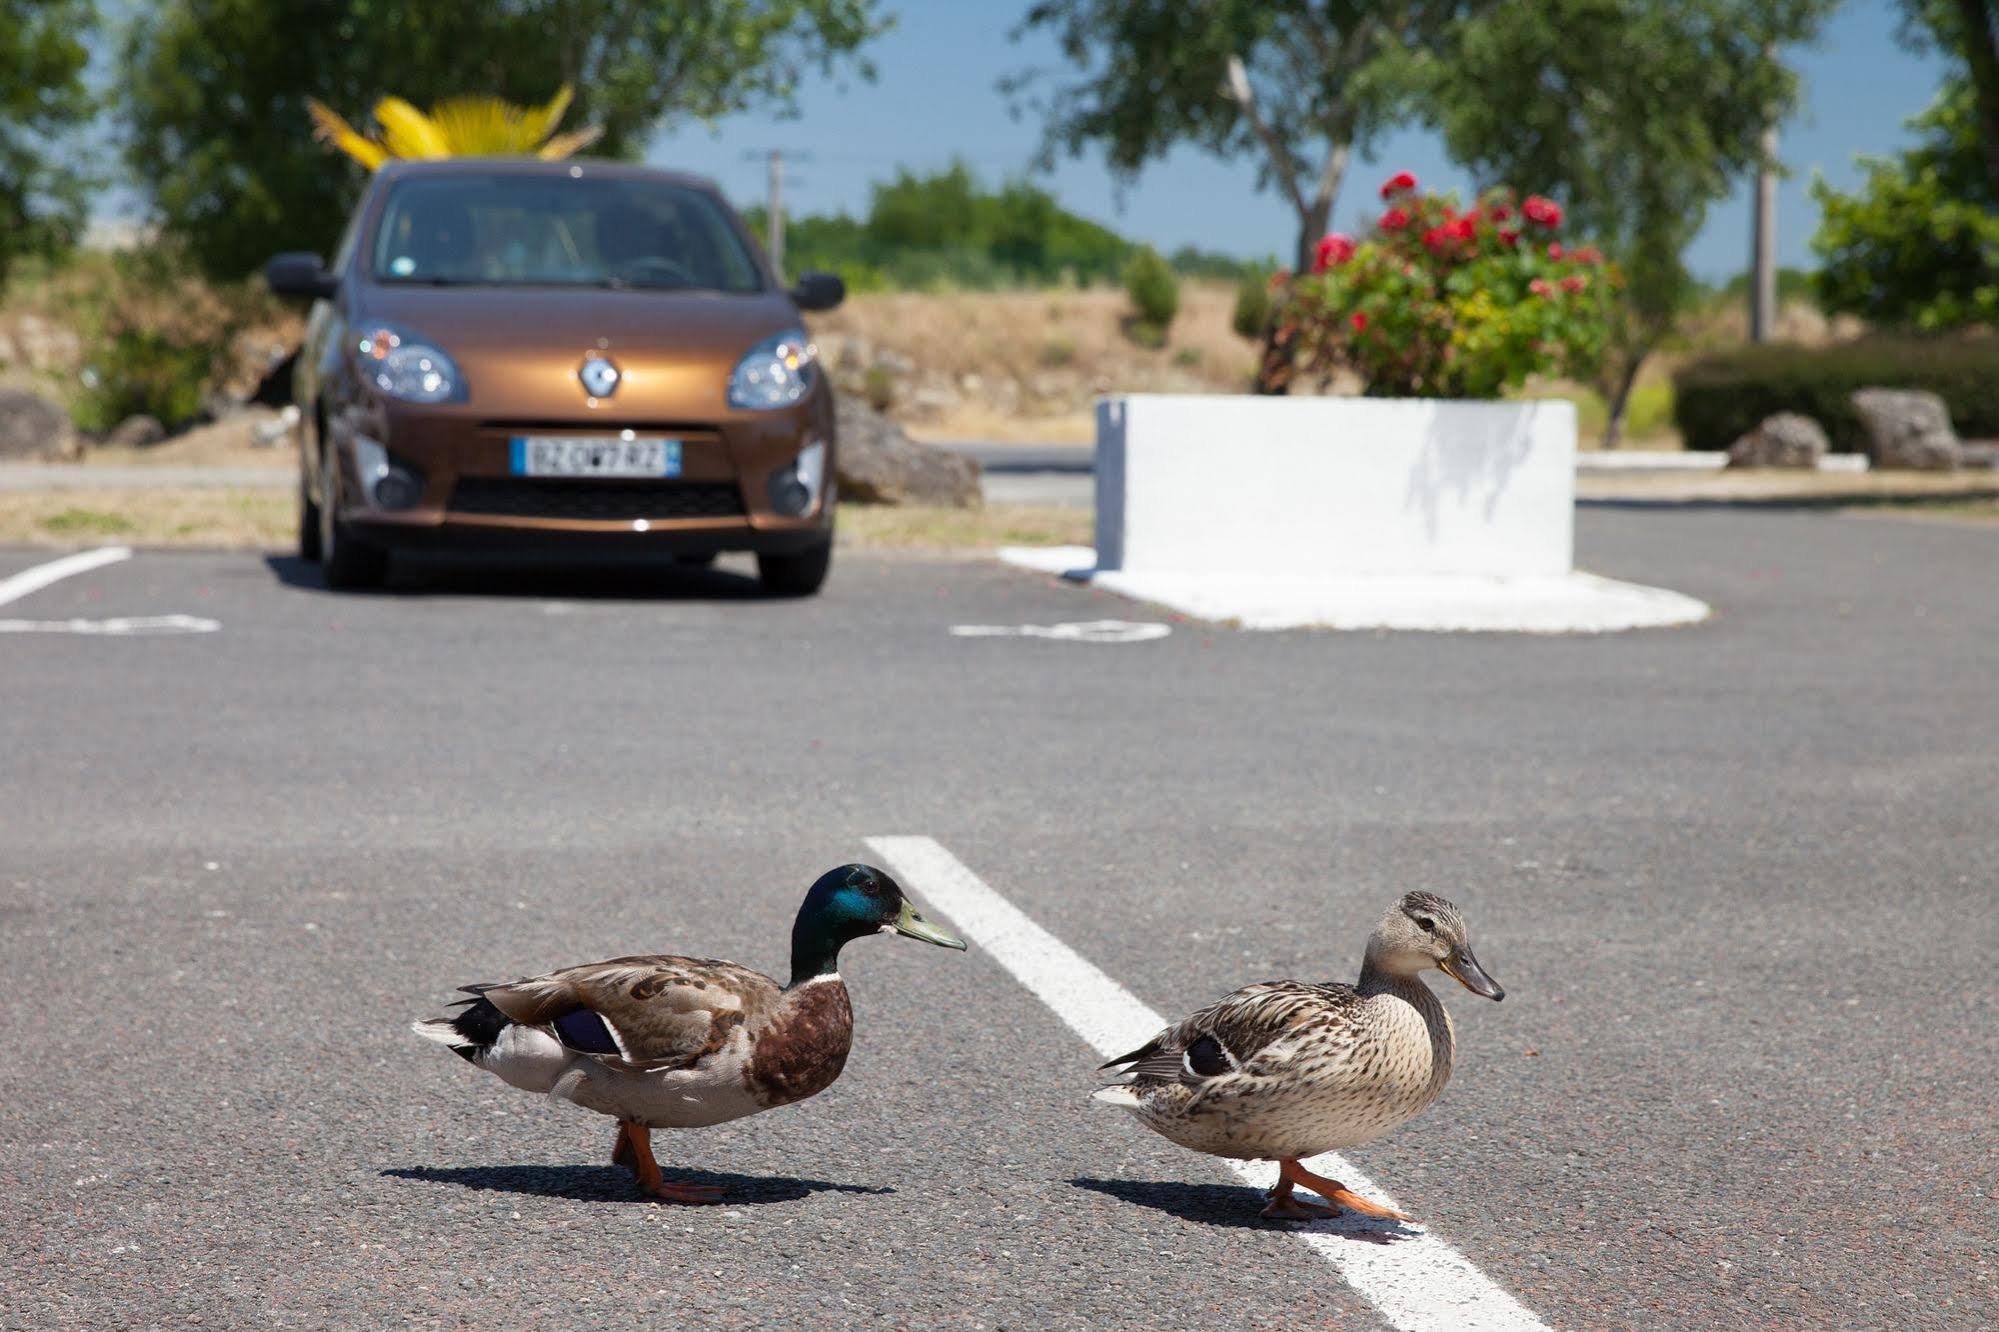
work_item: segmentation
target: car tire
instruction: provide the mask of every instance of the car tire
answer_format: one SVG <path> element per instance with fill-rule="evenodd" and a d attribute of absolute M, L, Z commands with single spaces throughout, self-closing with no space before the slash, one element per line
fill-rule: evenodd
<path fill-rule="evenodd" d="M 803 597 L 817 594 L 831 569 L 832 541 L 830 535 L 822 543 L 795 553 L 758 553 L 757 558 L 760 581 L 766 594 L 783 597 Z"/>
<path fill-rule="evenodd" d="M 301 559 L 308 562 L 319 562 L 322 556 L 321 517 L 319 507 L 311 498 L 302 470 L 298 490 L 298 523 L 297 542 L 298 554 Z"/>
<path fill-rule="evenodd" d="M 388 552 L 356 538 L 349 527 L 337 518 L 337 478 L 334 472 L 332 451 L 328 448 L 322 475 L 322 496 L 324 503 L 319 508 L 320 555 L 325 586 L 330 590 L 349 591 L 378 588 L 386 581 L 389 565 Z"/>

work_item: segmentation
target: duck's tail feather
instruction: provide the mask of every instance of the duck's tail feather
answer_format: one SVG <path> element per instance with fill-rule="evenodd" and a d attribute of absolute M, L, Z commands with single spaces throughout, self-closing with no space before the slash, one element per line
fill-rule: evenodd
<path fill-rule="evenodd" d="M 1136 1110 L 1142 1107 L 1142 1101 L 1134 1087 L 1126 1082 L 1102 1087 L 1093 1092 L 1091 1099 L 1096 1102 L 1128 1110 Z"/>
<path fill-rule="evenodd" d="M 461 1002 L 461 1011 L 451 1016 L 418 1021 L 411 1024 L 412 1031 L 420 1037 L 446 1046 L 468 1062 L 478 1064 L 480 1056 L 489 1052 L 512 1021 L 481 994 Z"/>

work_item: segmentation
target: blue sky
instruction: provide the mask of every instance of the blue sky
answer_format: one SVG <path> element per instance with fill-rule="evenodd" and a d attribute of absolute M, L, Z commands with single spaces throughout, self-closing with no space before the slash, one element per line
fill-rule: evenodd
<path fill-rule="evenodd" d="M 889 177 L 898 166 L 931 170 L 961 155 L 990 181 L 1027 170 L 1038 146 L 1039 124 L 1014 120 L 996 83 L 1006 73 L 1057 61 L 1047 39 L 1009 40 L 1026 0 L 906 0 L 888 6 L 898 17 L 897 29 L 870 49 L 880 74 L 875 83 L 815 81 L 802 94 L 798 120 L 781 121 L 766 113 L 732 117 L 711 129 L 690 125 L 660 134 L 647 153 L 651 160 L 709 174 L 742 204 L 762 199 L 766 169 L 760 154 L 774 145 L 804 159 L 788 174 L 787 204 L 797 212 L 863 211 L 871 182 Z M 1785 265 L 1810 266 L 1809 239 L 1818 219 L 1806 188 L 1816 170 L 1841 187 L 1858 180 L 1855 154 L 1883 154 L 1909 141 L 1902 123 L 1930 103 L 1944 70 L 1936 58 L 1913 55 L 1895 43 L 1896 7 L 1890 0 L 1848 0 L 1811 47 L 1788 53 L 1805 84 L 1803 106 L 1783 128 L 1781 155 L 1790 173 L 1779 199 L 1779 258 Z M 1066 160 L 1040 182 L 1071 209 L 1167 250 L 1186 244 L 1247 256 L 1287 252 L 1294 224 L 1288 206 L 1255 190 L 1254 168 L 1185 149 L 1148 168 L 1121 198 L 1099 159 Z M 1349 173 L 1334 225 L 1351 229 L 1370 208 L 1379 177 L 1406 166 L 1432 185 L 1468 191 L 1470 179 L 1447 162 L 1433 136 L 1412 130 L 1392 136 Z M 1746 187 L 1715 209 L 1688 255 L 1693 270 L 1712 281 L 1727 278 L 1747 266 L 1749 217 Z"/>

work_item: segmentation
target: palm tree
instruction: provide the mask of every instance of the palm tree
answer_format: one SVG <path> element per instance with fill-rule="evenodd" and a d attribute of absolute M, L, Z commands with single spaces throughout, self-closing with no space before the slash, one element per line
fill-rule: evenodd
<path fill-rule="evenodd" d="M 440 158 L 462 156 L 534 156 L 544 159 L 565 158 L 597 141 L 602 127 L 587 127 L 558 134 L 554 131 L 572 101 L 572 89 L 566 85 L 543 107 L 518 107 L 495 97 L 473 96 L 451 98 L 435 103 L 427 114 L 399 97 L 384 97 L 372 108 L 377 137 L 365 136 L 320 101 L 307 99 L 315 137 L 374 170 L 390 158 Z"/>

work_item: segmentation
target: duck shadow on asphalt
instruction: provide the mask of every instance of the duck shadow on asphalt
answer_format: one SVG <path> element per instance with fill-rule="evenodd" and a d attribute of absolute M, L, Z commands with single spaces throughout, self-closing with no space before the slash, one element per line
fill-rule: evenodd
<path fill-rule="evenodd" d="M 1218 1227 L 1264 1230 L 1289 1229 L 1310 1223 L 1322 1232 L 1358 1242 L 1388 1245 L 1416 1237 L 1416 1232 L 1394 1222 L 1349 1215 L 1307 1223 L 1267 1219 L 1258 1215 L 1266 1199 L 1261 1191 L 1249 1187 L 1171 1181 L 1143 1181 L 1108 1179 L 1072 1178 L 1069 1183 L 1128 1203 L 1161 1211 L 1190 1222 Z"/>
<path fill-rule="evenodd" d="M 665 563 L 604 563 L 477 562 L 437 557 L 399 557 L 384 588 L 370 591 L 333 593 L 326 587 L 320 565 L 295 556 L 266 555 L 263 563 L 280 584 L 296 590 L 363 599 L 440 596 L 582 600 L 693 601 L 784 601 L 765 592 L 756 577 L 727 569 Z"/>
<path fill-rule="evenodd" d="M 384 1169 L 380 1173 L 383 1177 L 426 1183 L 447 1183 L 474 1190 L 586 1201 L 649 1201 L 629 1173 L 615 1166 L 539 1165 L 451 1167 L 419 1166 Z M 895 1189 L 780 1176 L 754 1176 L 710 1171 L 665 1171 L 671 1182 L 716 1185 L 727 1190 L 720 1206 L 756 1206 L 800 1201 L 816 1193 L 891 1194 Z"/>

